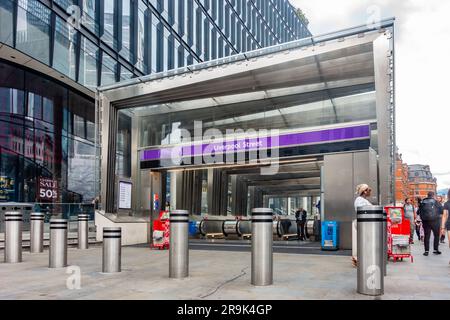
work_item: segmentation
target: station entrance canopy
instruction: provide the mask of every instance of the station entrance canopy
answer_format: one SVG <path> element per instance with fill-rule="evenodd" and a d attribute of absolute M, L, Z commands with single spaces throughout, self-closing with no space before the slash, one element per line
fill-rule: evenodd
<path fill-rule="evenodd" d="M 114 85 L 100 88 L 97 94 L 98 136 L 100 157 L 101 205 L 106 212 L 114 212 L 118 177 L 125 176 L 131 180 L 134 194 L 141 188 L 139 178 L 141 169 L 152 169 L 209 166 L 205 158 L 219 155 L 220 161 L 214 160 L 212 164 L 222 163 L 231 154 L 241 156 L 243 160 L 249 160 L 253 151 L 265 151 L 268 161 L 275 155 L 282 161 L 310 157 L 323 160 L 325 155 L 371 150 L 375 157 L 380 203 L 391 203 L 394 192 L 393 184 L 395 139 L 394 114 L 394 20 L 385 20 L 375 27 L 363 26 L 305 39 L 187 67 L 130 80 Z M 228 130 L 245 133 L 243 136 L 235 135 L 230 140 L 227 135 Z"/>

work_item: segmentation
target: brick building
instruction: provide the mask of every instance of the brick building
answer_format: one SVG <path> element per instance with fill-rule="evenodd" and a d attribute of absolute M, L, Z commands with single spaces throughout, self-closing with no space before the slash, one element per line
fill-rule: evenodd
<path fill-rule="evenodd" d="M 409 168 L 407 164 L 402 161 L 402 155 L 397 153 L 396 158 L 396 183 L 395 181 L 396 187 L 396 196 L 395 194 L 396 203 L 403 203 L 406 198 L 410 196 L 409 175 Z"/>
<path fill-rule="evenodd" d="M 437 191 L 437 181 L 435 177 L 431 174 L 430 166 L 426 165 L 409 165 L 409 182 L 410 196 L 415 199 L 418 197 L 422 198 L 426 198 L 428 192 L 432 191 L 436 193 Z"/>

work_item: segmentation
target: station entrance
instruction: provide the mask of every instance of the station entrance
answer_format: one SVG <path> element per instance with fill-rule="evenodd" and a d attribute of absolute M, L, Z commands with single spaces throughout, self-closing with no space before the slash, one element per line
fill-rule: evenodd
<path fill-rule="evenodd" d="M 269 176 L 261 175 L 261 167 L 252 165 L 217 166 L 200 169 L 194 169 L 186 170 L 182 168 L 174 169 L 143 170 L 141 174 L 143 183 L 142 198 L 152 199 L 149 209 L 152 213 L 152 218 L 157 219 L 160 212 L 183 208 L 191 213 L 191 222 L 195 222 L 194 227 L 191 231 L 191 237 L 199 239 L 215 239 L 238 240 L 248 239 L 251 232 L 250 218 L 252 208 L 271 208 L 274 214 L 274 226 L 273 231 L 275 240 L 296 240 L 298 235 L 295 214 L 297 210 L 304 209 L 307 213 L 307 222 L 304 229 L 307 239 L 311 241 L 319 241 L 318 235 L 320 222 L 320 177 L 323 161 L 315 158 L 306 158 L 284 163 L 280 163 L 279 172 Z"/>
<path fill-rule="evenodd" d="M 393 22 L 382 22 L 380 29 L 355 28 L 316 38 L 311 38 L 128 81 L 100 89 L 98 95 L 98 138 L 100 155 L 101 207 L 97 215 L 113 216 L 115 220 L 149 217 L 154 220 L 162 209 L 189 210 L 192 219 L 213 218 L 217 220 L 248 216 L 253 207 L 269 207 L 279 216 L 292 217 L 297 208 L 306 209 L 309 219 L 340 221 L 341 248 L 351 249 L 351 223 L 356 214 L 353 205 L 356 185 L 367 182 L 373 189 L 371 202 L 375 204 L 389 204 L 393 202 L 395 169 L 394 162 L 395 149 L 393 67 Z"/>

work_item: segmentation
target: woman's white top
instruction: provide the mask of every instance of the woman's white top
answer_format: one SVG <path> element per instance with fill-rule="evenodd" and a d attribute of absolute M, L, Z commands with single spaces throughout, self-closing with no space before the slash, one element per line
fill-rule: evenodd
<path fill-rule="evenodd" d="M 365 198 L 361 196 L 360 196 L 358 197 L 357 197 L 354 203 L 355 210 L 356 212 L 358 207 L 371 206 L 372 204 Z"/>

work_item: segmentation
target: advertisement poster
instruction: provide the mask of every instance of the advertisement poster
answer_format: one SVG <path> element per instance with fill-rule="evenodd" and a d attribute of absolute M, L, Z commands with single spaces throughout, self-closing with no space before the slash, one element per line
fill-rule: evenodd
<path fill-rule="evenodd" d="M 128 182 L 124 182 L 123 181 L 119 182 L 119 209 L 131 210 L 131 200 L 132 184 Z"/>
<path fill-rule="evenodd" d="M 15 190 L 14 179 L 12 179 L 6 176 L 0 176 L 0 201 L 2 202 L 6 202 L 13 201 L 14 192 Z"/>
<path fill-rule="evenodd" d="M 37 193 L 38 201 L 54 201 L 58 199 L 58 184 L 57 180 L 55 180 L 48 178 L 40 177 L 38 180 L 38 188 Z"/>

